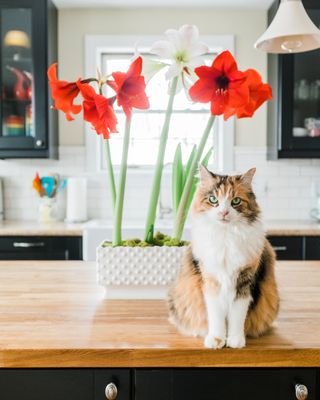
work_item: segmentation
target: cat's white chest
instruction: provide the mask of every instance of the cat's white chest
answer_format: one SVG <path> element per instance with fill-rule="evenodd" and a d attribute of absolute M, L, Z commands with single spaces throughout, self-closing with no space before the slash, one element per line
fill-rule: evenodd
<path fill-rule="evenodd" d="M 246 222 L 239 222 L 235 224 L 224 225 L 219 223 L 211 224 L 199 217 L 194 219 L 192 229 L 192 247 L 194 255 L 201 262 L 207 273 L 211 274 L 224 286 L 233 286 L 233 280 L 236 271 L 246 266 L 254 260 L 258 258 L 264 245 L 264 233 L 262 225 L 259 221 L 249 224 Z"/>

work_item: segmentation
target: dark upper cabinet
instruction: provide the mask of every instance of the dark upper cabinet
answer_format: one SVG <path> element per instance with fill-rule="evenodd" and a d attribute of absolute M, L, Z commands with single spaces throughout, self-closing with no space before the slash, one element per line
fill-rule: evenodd
<path fill-rule="evenodd" d="M 0 106 L 0 158 L 57 158 L 57 141 L 58 135 L 57 112 L 49 109 L 51 102 L 47 79 L 47 69 L 49 65 L 57 60 L 57 11 L 51 0 L 0 0 L 0 33 L 1 37 L 0 52 L 0 93 L 1 97 Z"/>
<path fill-rule="evenodd" d="M 268 105 L 268 159 L 287 158 L 320 158 L 320 49 L 312 51 L 303 53 L 279 55 L 268 54 L 268 80 L 272 87 L 274 96 L 273 100 Z M 317 26 L 320 26 L 320 0 L 304 0 L 303 3 L 309 16 Z M 269 10 L 269 24 L 273 18 L 280 2 L 276 1 Z"/>

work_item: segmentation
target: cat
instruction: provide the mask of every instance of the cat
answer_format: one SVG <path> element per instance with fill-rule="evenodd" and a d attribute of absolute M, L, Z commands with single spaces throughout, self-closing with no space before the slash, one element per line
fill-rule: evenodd
<path fill-rule="evenodd" d="M 257 337 L 267 332 L 277 315 L 279 307 L 279 297 L 274 273 L 275 253 L 266 237 L 260 217 L 261 213 L 252 188 L 252 180 L 256 170 L 254 167 L 242 175 L 217 175 L 201 165 L 200 170 L 200 182 L 192 206 L 191 244 L 187 250 L 177 278 L 168 292 L 169 320 L 184 334 L 204 337 L 204 347 L 216 349 L 224 347 L 241 348 L 246 345 L 246 336 Z"/>

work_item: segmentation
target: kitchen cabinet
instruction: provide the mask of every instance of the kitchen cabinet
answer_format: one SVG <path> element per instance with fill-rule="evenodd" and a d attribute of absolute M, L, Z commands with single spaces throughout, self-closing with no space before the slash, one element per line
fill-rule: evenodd
<path fill-rule="evenodd" d="M 0 370 L 1 400 L 8 400 L 54 400 L 64 399 L 73 400 L 195 400 L 209 400 L 213 399 L 236 400 L 289 400 L 297 398 L 295 393 L 297 384 L 303 385 L 308 391 L 308 400 L 318 400 L 319 392 L 317 387 L 318 371 L 314 368 L 281 369 L 277 368 L 247 369 L 210 369 L 194 368 L 192 369 L 48 369 L 44 370 L 30 369 L 22 369 Z M 107 386 L 109 390 L 106 395 Z"/>
<path fill-rule="evenodd" d="M 295 385 L 299 382 L 308 388 L 308 400 L 314 400 L 318 399 L 317 387 L 317 369 L 311 369 L 203 369 L 199 368 L 197 369 L 142 370 L 135 370 L 135 400 L 161 400 L 165 399 L 172 400 L 210 400 L 214 399 L 233 400 L 288 400 L 295 399 Z"/>
<path fill-rule="evenodd" d="M 57 60 L 57 10 L 51 0 L 0 0 L 0 33 L 1 37 L 0 50 L 0 93 L 1 97 L 0 106 L 0 158 L 57 158 L 57 141 L 58 135 L 57 112 L 50 109 L 51 101 L 48 88 L 47 69 L 49 65 Z"/>
<path fill-rule="evenodd" d="M 312 51 L 301 53 L 280 55 L 268 54 L 268 80 L 273 90 L 273 100 L 268 103 L 268 126 L 267 131 L 268 159 L 287 158 L 320 158 L 320 49 Z M 320 4 L 318 0 L 302 0 L 309 16 L 318 27 L 320 24 Z M 276 0 L 269 10 L 268 17 L 270 24 L 281 1 Z"/>
<path fill-rule="evenodd" d="M 51 237 L 49 236 L 0 236 L 0 260 L 82 260 L 82 237 L 68 236 Z"/>
<path fill-rule="evenodd" d="M 277 255 L 277 259 L 282 260 L 302 260 L 304 257 L 304 237 L 300 236 L 270 236 L 268 238 Z"/>
<path fill-rule="evenodd" d="M 269 240 L 273 248 L 276 252 L 278 260 L 320 260 L 320 236 L 268 236 L 268 240 Z"/>

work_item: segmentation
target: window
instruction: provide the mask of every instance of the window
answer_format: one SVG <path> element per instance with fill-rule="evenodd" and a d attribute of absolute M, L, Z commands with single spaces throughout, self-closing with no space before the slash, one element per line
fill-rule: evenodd
<path fill-rule="evenodd" d="M 148 83 L 146 91 L 150 101 L 150 110 L 134 110 L 131 128 L 131 137 L 128 162 L 130 169 L 149 171 L 154 164 L 157 156 L 158 144 L 168 100 L 167 89 L 168 84 L 165 79 L 165 69 L 155 75 Z M 183 88 L 175 97 L 167 148 L 165 158 L 165 163 L 172 162 L 177 143 L 181 143 L 184 159 L 188 156 L 194 144 L 197 144 L 208 119 L 209 104 L 194 104 L 188 99 Z M 86 76 L 92 76 L 98 67 L 104 75 L 119 70 L 126 71 L 131 61 L 133 52 L 133 44 L 138 41 L 136 37 L 100 36 L 86 36 Z M 214 146 L 214 156 L 213 166 L 221 170 L 226 169 L 232 169 L 233 149 L 233 121 L 223 122 L 218 118 L 215 123 L 211 140 L 208 140 L 206 152 L 210 147 Z M 104 170 L 104 159 L 102 141 L 92 134 L 90 126 L 87 126 L 87 144 L 89 155 L 90 170 Z M 204 57 L 207 64 L 211 63 L 215 55 L 227 48 L 233 52 L 233 38 L 229 36 L 203 37 L 203 39 L 210 47 L 210 52 Z M 112 135 L 111 146 L 112 159 L 115 166 L 120 164 L 125 117 L 121 109 L 115 105 L 118 120 L 119 133 Z M 149 36 L 147 40 L 139 41 L 139 50 L 144 57 L 155 57 L 147 52 L 153 42 L 159 38 Z M 90 159 L 96 161 L 95 167 L 90 163 Z"/>

